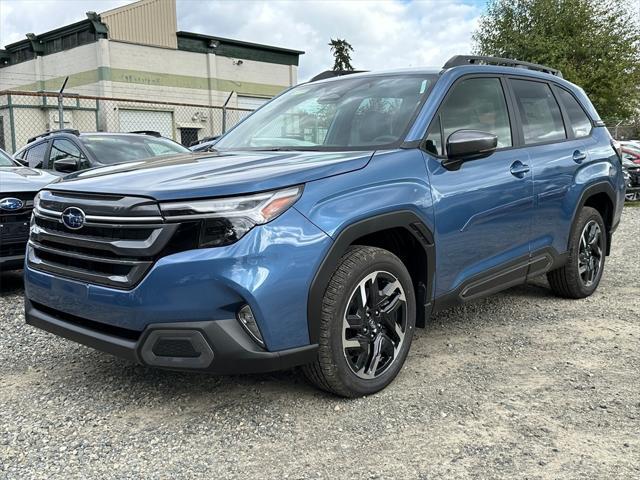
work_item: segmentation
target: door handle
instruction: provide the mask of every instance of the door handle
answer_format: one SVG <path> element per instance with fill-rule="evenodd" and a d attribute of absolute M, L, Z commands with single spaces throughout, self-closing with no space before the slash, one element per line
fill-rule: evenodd
<path fill-rule="evenodd" d="M 519 161 L 516 161 L 511 165 L 510 170 L 511 174 L 519 178 L 523 178 L 530 170 L 530 168 L 527 164 L 523 164 L 523 163 Z"/>
<path fill-rule="evenodd" d="M 575 150 L 573 153 L 573 159 L 576 163 L 580 163 L 587 158 L 587 154 L 579 150 Z"/>

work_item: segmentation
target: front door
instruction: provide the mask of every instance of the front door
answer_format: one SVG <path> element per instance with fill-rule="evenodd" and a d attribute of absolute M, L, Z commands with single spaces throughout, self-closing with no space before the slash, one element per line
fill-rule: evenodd
<path fill-rule="evenodd" d="M 495 77 L 472 77 L 459 80 L 449 93 L 430 127 L 426 144 L 426 155 L 435 208 L 436 242 L 436 297 L 457 291 L 465 298 L 487 293 L 492 289 L 521 282 L 526 275 L 533 208 L 533 185 L 528 156 L 525 150 L 512 148 L 514 140 L 502 79 Z M 446 140 L 450 134 L 461 129 L 473 129 L 492 133 L 498 137 L 498 150 L 486 158 L 466 162 L 457 170 L 447 170 L 440 163 L 446 155 Z M 494 278 L 483 276 L 492 271 Z"/>

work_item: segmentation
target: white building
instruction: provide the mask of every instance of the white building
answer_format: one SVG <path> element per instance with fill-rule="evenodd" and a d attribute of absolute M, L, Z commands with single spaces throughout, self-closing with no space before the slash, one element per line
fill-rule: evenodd
<path fill-rule="evenodd" d="M 11 92 L 58 92 L 66 77 L 64 127 L 82 130 L 130 131 L 135 130 L 156 130 L 179 141 L 221 133 L 220 110 L 196 107 L 218 107 L 224 104 L 232 108 L 253 109 L 288 87 L 296 84 L 299 56 L 305 52 L 177 30 L 176 0 L 142 0 L 101 14 L 87 13 L 87 19 L 40 35 L 27 34 L 27 39 L 6 46 L 0 53 L 0 145 L 11 151 L 22 146 L 28 137 L 59 126 L 56 97 L 19 95 Z"/>

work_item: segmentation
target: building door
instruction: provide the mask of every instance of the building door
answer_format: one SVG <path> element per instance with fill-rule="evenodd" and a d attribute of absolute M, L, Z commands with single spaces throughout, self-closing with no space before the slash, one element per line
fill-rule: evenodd
<path fill-rule="evenodd" d="M 162 136 L 173 139 L 174 133 L 173 112 L 168 111 L 140 110 L 121 109 L 119 112 L 120 132 L 145 131 L 158 131 Z"/>
<path fill-rule="evenodd" d="M 180 128 L 181 137 L 180 140 L 181 144 L 186 147 L 190 147 L 193 144 L 198 140 L 198 128 Z"/>

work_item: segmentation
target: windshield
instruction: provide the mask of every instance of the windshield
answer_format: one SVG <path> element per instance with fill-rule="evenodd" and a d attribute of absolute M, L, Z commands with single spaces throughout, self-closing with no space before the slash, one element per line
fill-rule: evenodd
<path fill-rule="evenodd" d="M 112 164 L 133 161 L 151 157 L 180 154 L 183 153 L 191 153 L 187 148 L 177 143 L 165 138 L 142 135 L 82 135 L 82 140 L 87 149 L 93 154 L 97 161 L 103 164 Z"/>
<path fill-rule="evenodd" d="M 346 78 L 328 82 L 304 84 L 285 93 L 260 109 L 218 141 L 215 146 L 216 150 L 236 149 L 275 150 L 370 149 L 393 145 L 402 139 L 419 106 L 423 103 L 435 79 L 435 75 L 406 75 L 375 76 L 356 78 Z"/>
<path fill-rule="evenodd" d="M 0 166 L 4 167 L 9 166 L 13 167 L 16 166 L 16 165 L 11 158 L 7 153 L 0 149 Z"/>

